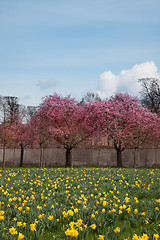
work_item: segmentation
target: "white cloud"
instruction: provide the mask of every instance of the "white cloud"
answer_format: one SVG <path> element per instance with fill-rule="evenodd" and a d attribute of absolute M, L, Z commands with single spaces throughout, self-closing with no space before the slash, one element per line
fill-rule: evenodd
<path fill-rule="evenodd" d="M 113 74 L 111 71 L 103 72 L 100 76 L 98 84 L 97 92 L 101 98 L 109 97 L 114 94 L 118 92 L 127 92 L 132 95 L 137 96 L 139 96 L 138 95 L 140 91 L 140 84 L 137 79 L 146 78 L 156 78 L 160 79 L 160 74 L 157 67 L 153 61 L 149 62 L 146 62 L 141 64 L 137 64 L 132 67 L 132 68 L 127 70 L 123 70 L 117 75 Z"/>
<path fill-rule="evenodd" d="M 39 82 L 35 85 L 38 86 L 39 86 L 41 90 L 43 90 L 51 88 L 56 86 L 57 85 L 57 81 L 55 81 L 49 78 L 44 78 L 37 81 Z"/>
<path fill-rule="evenodd" d="M 116 75 L 115 75 L 110 71 L 105 72 L 107 71 L 103 72 L 100 76 L 98 89 L 100 90 L 97 90 L 98 95 L 100 95 L 103 99 L 106 96 L 110 96 L 114 94 L 116 92 L 118 85 L 118 78 L 117 80 Z"/>

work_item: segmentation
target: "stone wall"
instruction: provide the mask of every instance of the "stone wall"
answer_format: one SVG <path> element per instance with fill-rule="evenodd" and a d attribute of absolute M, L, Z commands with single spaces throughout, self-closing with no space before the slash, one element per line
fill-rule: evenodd
<path fill-rule="evenodd" d="M 76 166 L 116 166 L 116 153 L 115 149 L 73 149 L 73 165 Z M 137 167 L 160 167 L 160 149 L 137 149 L 136 151 L 133 149 L 127 149 L 122 152 L 122 161 L 124 167 L 134 167 L 134 162 Z M 44 149 L 44 154 L 45 166 L 65 166 L 65 149 Z M 40 149 L 24 149 L 24 165 L 28 165 L 39 166 L 40 153 Z M 6 153 L 5 157 L 6 161 L 6 166 L 19 166 L 20 162 L 20 149 L 6 149 Z M 2 165 L 2 149 L 0 149 L 0 165 Z"/>

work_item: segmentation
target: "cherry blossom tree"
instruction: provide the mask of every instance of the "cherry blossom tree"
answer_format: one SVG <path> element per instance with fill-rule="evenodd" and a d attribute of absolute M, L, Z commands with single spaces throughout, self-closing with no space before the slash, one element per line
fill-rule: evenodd
<path fill-rule="evenodd" d="M 24 152 L 25 147 L 30 146 L 31 146 L 32 136 L 29 132 L 30 128 L 29 130 L 29 125 L 28 123 L 24 123 L 19 121 L 20 122 L 15 122 L 11 127 L 14 134 L 13 141 L 17 143 L 20 148 L 20 162 L 19 166 L 21 167 L 23 166 Z"/>
<path fill-rule="evenodd" d="M 145 108 L 140 106 L 140 107 L 134 110 L 131 121 L 132 121 L 133 135 L 130 143 L 129 144 L 130 147 L 134 148 L 134 168 L 136 165 L 136 150 L 140 147 L 142 147 L 153 148 L 156 144 L 157 137 L 159 132 L 160 120 L 157 115 L 157 114 L 149 112 L 150 111 Z"/>
<path fill-rule="evenodd" d="M 11 139 L 10 136 L 11 136 L 10 131 L 10 124 L 6 122 L 2 122 L 0 125 L 0 135 L 2 150 L 2 162 L 3 170 L 5 170 L 5 159 L 6 147 L 8 143 L 9 143 Z"/>
<path fill-rule="evenodd" d="M 18 111 L 16 117 L 12 123 L 11 121 L 10 128 L 10 134 L 11 142 L 12 146 L 20 148 L 20 167 L 22 167 L 23 166 L 24 150 L 25 147 L 30 146 L 31 148 L 33 141 L 33 134 L 30 134 L 30 117 L 26 108 L 24 105 L 19 105 Z"/>
<path fill-rule="evenodd" d="M 1 144 L 3 151 L 3 171 L 5 168 L 5 152 L 7 144 L 11 141 L 11 136 L 12 136 L 10 127 L 13 122 L 17 119 L 18 113 L 19 104 L 18 103 L 18 99 L 17 97 L 5 96 L 0 96 L 0 113 L 1 121 L 0 130 Z"/>
<path fill-rule="evenodd" d="M 109 113 L 109 117 L 107 120 L 103 119 L 102 126 L 103 131 L 106 132 L 113 141 L 114 146 L 117 152 L 117 165 L 118 167 L 122 167 L 122 151 L 124 151 L 126 147 L 130 146 L 134 144 L 135 144 L 135 140 L 137 137 L 137 141 L 138 139 L 137 134 L 141 134 L 143 131 L 143 137 L 145 134 L 145 141 L 147 136 L 149 136 L 149 132 L 153 132 L 153 125 L 151 125 L 151 121 L 147 121 L 151 116 L 146 109 L 141 106 L 137 98 L 133 97 L 132 97 L 128 94 L 119 93 L 114 96 L 111 97 L 107 102 L 107 106 Z M 145 116 L 146 120 L 146 125 L 144 126 L 142 122 L 142 120 Z"/>
<path fill-rule="evenodd" d="M 49 126 L 48 118 L 46 117 L 45 112 L 44 113 L 42 106 L 41 108 L 40 106 L 31 118 L 29 125 L 30 131 L 30 135 L 32 135 L 33 139 L 33 145 L 38 147 L 39 149 L 40 147 L 40 168 L 43 168 L 45 164 L 44 161 L 44 150 L 45 144 L 49 139 L 51 136 L 51 134 L 49 130 L 50 129 Z"/>
<path fill-rule="evenodd" d="M 55 93 L 54 95 L 51 95 L 45 98 L 40 106 L 40 108 L 46 117 L 49 131 L 54 139 L 62 146 L 66 149 L 66 166 L 73 166 L 72 157 L 72 149 L 86 139 L 92 136 L 92 135 L 97 128 L 98 124 L 98 120 L 97 115 L 95 109 L 97 105 L 95 102 L 86 103 L 84 102 L 79 103 L 73 98 L 69 96 L 63 97 Z"/>

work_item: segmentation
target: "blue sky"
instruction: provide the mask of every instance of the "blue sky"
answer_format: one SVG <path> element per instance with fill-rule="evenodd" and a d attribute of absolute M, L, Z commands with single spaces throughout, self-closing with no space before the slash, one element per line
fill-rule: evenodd
<path fill-rule="evenodd" d="M 0 0 L 0 95 L 9 95 L 18 97 L 20 103 L 27 105 L 37 105 L 41 102 L 41 98 L 45 96 L 56 92 L 65 96 L 69 94 L 77 99 L 81 99 L 87 91 L 94 91 L 103 97 L 111 95 L 118 91 L 127 91 L 132 94 L 136 95 L 140 89 L 137 83 L 137 78 L 146 77 L 160 77 L 160 16 L 159 12 L 160 6 L 160 0 L 80 0 L 16 0 Z"/>

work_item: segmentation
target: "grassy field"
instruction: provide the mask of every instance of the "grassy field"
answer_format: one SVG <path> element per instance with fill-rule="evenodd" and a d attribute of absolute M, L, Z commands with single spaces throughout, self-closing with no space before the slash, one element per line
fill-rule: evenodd
<path fill-rule="evenodd" d="M 31 240 L 74 239 L 94 240 L 97 239 L 101 240 L 106 239 L 116 240 L 121 239 L 131 239 L 135 240 L 140 239 L 151 239 L 158 240 L 160 235 L 160 169 L 100 168 L 51 168 L 41 170 L 37 168 L 27 169 L 19 169 L 8 169 L 5 171 L 0 170 L 0 240 L 21 239 Z"/>

